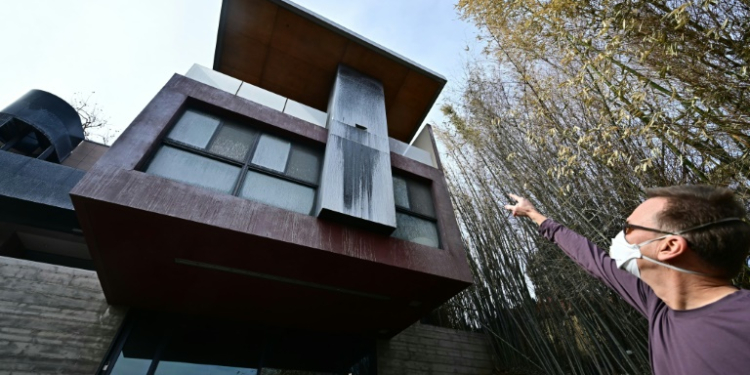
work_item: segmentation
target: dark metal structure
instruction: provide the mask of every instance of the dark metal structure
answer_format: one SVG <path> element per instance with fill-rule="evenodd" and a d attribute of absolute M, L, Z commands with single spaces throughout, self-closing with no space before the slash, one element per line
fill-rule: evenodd
<path fill-rule="evenodd" d="M 0 169 L 0 221 L 39 225 L 48 228 L 69 232 L 75 229 L 78 225 L 68 193 L 83 176 L 86 172 L 52 163 L 58 163 L 68 157 L 73 149 L 83 140 L 83 131 L 80 119 L 76 111 L 67 102 L 52 94 L 39 90 L 31 90 L 0 112 L 0 152 Z"/>
<path fill-rule="evenodd" d="M 2 145 L 1 150 L 12 150 L 18 153 L 58 163 L 64 161 L 72 151 L 85 138 L 80 118 L 75 110 L 67 102 L 52 94 L 39 90 L 31 90 L 0 112 L 0 141 Z"/>

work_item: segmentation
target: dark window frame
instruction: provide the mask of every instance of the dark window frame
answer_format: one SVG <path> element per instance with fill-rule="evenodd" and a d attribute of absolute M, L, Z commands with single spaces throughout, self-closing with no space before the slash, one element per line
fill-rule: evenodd
<path fill-rule="evenodd" d="M 409 193 L 409 182 L 425 185 L 429 191 L 434 213 L 435 216 L 429 216 L 406 207 L 401 206 L 394 201 L 395 208 L 397 213 L 401 213 L 407 215 L 431 222 L 434 224 L 437 232 L 437 240 L 438 244 L 435 248 L 443 249 L 443 242 L 441 236 L 441 232 L 435 203 L 432 180 L 421 178 L 423 177 L 413 177 L 404 173 L 400 173 L 399 171 L 393 170 L 391 175 L 395 178 L 399 178 L 405 181 L 407 185 L 407 197 L 408 198 L 411 206 L 411 201 Z"/>
<path fill-rule="evenodd" d="M 154 344 L 154 349 L 146 375 L 154 375 L 167 350 L 176 337 L 182 334 L 193 334 L 193 331 L 180 331 L 186 327 L 193 327 L 193 323 L 210 320 L 209 318 L 141 310 L 131 310 L 126 315 L 108 349 L 96 373 L 102 375 L 111 375 L 116 366 L 120 354 L 125 347 L 129 338 L 141 323 L 154 326 L 158 325 L 161 329 L 157 334 L 158 338 Z M 276 340 L 294 337 L 294 330 L 283 329 L 236 321 L 221 324 L 222 329 L 235 328 L 240 330 L 251 331 L 258 336 L 251 336 L 259 348 L 257 363 L 257 370 L 259 375 L 264 373 L 263 368 L 273 369 L 279 363 L 271 364 L 267 363 L 274 356 L 268 352 L 275 350 Z M 360 337 L 363 341 L 359 343 L 359 352 L 365 362 L 359 362 L 366 367 L 358 367 L 368 375 L 377 375 L 377 355 L 375 339 Z M 339 373 L 343 374 L 349 372 L 342 370 L 299 369 L 299 362 L 292 360 L 289 364 L 294 365 L 289 370 L 302 372 L 306 371 L 315 372 Z M 308 334 L 317 334 L 312 331 L 299 331 Z M 333 362 L 330 366 L 340 366 Z"/>

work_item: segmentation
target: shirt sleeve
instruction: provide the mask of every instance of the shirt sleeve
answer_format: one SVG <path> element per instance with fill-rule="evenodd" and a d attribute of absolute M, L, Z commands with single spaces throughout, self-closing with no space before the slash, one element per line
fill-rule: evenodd
<path fill-rule="evenodd" d="M 616 292 L 627 302 L 647 317 L 647 304 L 650 297 L 654 295 L 650 287 L 638 278 L 621 269 L 617 268 L 615 261 L 604 251 L 591 242 L 586 238 L 551 219 L 547 219 L 539 227 L 539 233 L 557 245 L 577 263 L 594 276 L 599 279 Z"/>

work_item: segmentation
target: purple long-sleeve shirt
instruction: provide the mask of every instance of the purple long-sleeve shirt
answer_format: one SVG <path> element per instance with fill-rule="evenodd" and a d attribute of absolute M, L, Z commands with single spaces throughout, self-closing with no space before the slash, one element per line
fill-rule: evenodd
<path fill-rule="evenodd" d="M 657 297 L 651 288 L 638 278 L 618 268 L 608 254 L 584 237 L 549 218 L 538 227 L 541 234 L 556 244 L 576 262 L 619 294 L 623 299 L 649 319 L 649 347 L 653 375 L 667 375 L 750 374 L 750 290 L 740 290 L 706 306 L 689 310 L 673 310 Z"/>

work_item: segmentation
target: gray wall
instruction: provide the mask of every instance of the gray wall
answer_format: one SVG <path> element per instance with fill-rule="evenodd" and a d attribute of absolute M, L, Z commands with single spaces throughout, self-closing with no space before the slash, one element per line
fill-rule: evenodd
<path fill-rule="evenodd" d="M 0 257 L 0 374 L 94 374 L 124 317 L 124 311 L 110 306 L 106 303 L 95 272 L 8 258 Z"/>
<path fill-rule="evenodd" d="M 473 375 L 492 374 L 493 364 L 489 342 L 484 334 L 461 331 L 421 324 L 415 324 L 390 340 L 378 342 L 377 349 L 378 375 L 426 375 L 469 374 Z"/>

